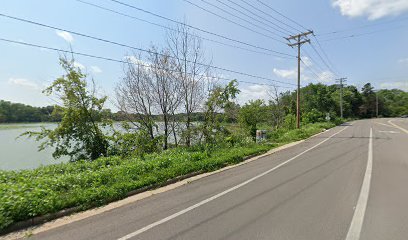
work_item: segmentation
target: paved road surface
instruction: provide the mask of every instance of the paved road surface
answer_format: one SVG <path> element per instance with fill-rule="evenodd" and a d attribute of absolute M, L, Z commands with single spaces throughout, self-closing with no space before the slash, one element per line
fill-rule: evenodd
<path fill-rule="evenodd" d="M 303 143 L 259 160 L 199 180 L 183 186 L 101 214 L 32 236 L 31 239 L 77 239 L 142 239 L 146 240 L 169 239 L 209 240 L 224 239 L 238 240 L 267 239 L 285 240 L 298 239 L 323 240 L 352 240 L 356 239 L 369 240 L 408 240 L 408 119 L 376 119 L 358 121 L 334 128 Z"/>

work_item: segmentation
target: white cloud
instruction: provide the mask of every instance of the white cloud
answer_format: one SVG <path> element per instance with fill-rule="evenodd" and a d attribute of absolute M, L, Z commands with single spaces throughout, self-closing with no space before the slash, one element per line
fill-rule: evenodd
<path fill-rule="evenodd" d="M 102 70 L 97 66 L 91 66 L 91 68 L 92 72 L 97 74 L 98 73 L 102 73 Z"/>
<path fill-rule="evenodd" d="M 80 70 L 84 70 L 85 68 L 85 66 L 84 65 L 80 63 L 75 61 L 73 64 L 73 66 L 80 69 Z"/>
<path fill-rule="evenodd" d="M 135 64 L 139 64 L 144 65 L 144 64 L 148 65 L 148 64 L 134 56 L 130 55 L 129 56 L 125 56 L 124 58 L 125 60 Z"/>
<path fill-rule="evenodd" d="M 293 69 L 278 69 L 274 68 L 273 71 L 275 74 L 277 76 L 285 79 L 296 80 L 298 75 L 298 71 L 297 68 Z M 302 66 L 301 69 L 301 80 L 304 81 L 308 81 L 312 79 L 311 77 L 305 74 L 305 70 Z"/>
<path fill-rule="evenodd" d="M 287 79 L 293 79 L 297 78 L 297 69 L 278 69 L 274 68 L 273 71 L 275 74 L 276 75 L 279 77 Z"/>
<path fill-rule="evenodd" d="M 381 89 L 382 88 L 393 89 L 400 89 L 406 91 L 408 91 L 408 81 L 402 82 L 404 81 L 399 81 L 401 82 L 384 82 L 380 84 Z"/>
<path fill-rule="evenodd" d="M 70 43 L 72 43 L 74 40 L 73 36 L 69 33 L 65 31 L 62 31 L 56 30 L 56 34 L 60 37 L 64 39 L 66 41 Z"/>
<path fill-rule="evenodd" d="M 306 67 L 310 67 L 313 66 L 313 63 L 309 57 L 303 56 L 305 57 L 301 57 L 302 62 L 303 60 L 304 65 L 306 65 Z"/>
<path fill-rule="evenodd" d="M 334 82 L 335 78 L 335 76 L 332 72 L 328 71 L 323 71 L 325 72 L 318 73 L 318 81 L 321 82 L 327 83 L 330 82 Z"/>
<path fill-rule="evenodd" d="M 31 81 L 27 79 L 21 78 L 9 78 L 8 83 L 8 84 L 25 88 L 28 88 L 36 90 L 40 89 L 39 85 L 34 82 Z"/>
<path fill-rule="evenodd" d="M 250 100 L 255 100 L 259 99 L 266 100 L 270 99 L 269 92 L 271 91 L 271 87 L 263 85 L 256 84 L 246 87 L 240 88 L 241 91 L 237 98 L 239 104 L 243 104 L 249 101 Z"/>
<path fill-rule="evenodd" d="M 314 80 L 318 81 L 319 82 L 325 82 L 323 83 L 333 82 L 335 78 L 335 74 L 330 71 L 323 71 L 319 72 L 313 71 L 311 67 L 314 65 L 310 58 L 305 56 L 301 58 L 303 63 L 301 66 L 301 81 L 304 82 L 304 81 L 308 82 Z M 293 80 L 296 80 L 298 75 L 298 70 L 297 68 L 289 69 L 278 69 L 274 68 L 273 71 L 275 75 L 281 78 Z"/>
<path fill-rule="evenodd" d="M 398 63 L 406 65 L 408 65 L 408 58 L 402 58 L 404 59 L 400 59 L 399 58 Z"/>
<path fill-rule="evenodd" d="M 134 64 L 137 65 L 139 65 L 145 68 L 145 69 L 149 69 L 151 64 L 151 63 L 144 61 L 132 55 L 129 55 L 124 57 L 124 60 Z"/>
<path fill-rule="evenodd" d="M 352 17 L 356 17 L 365 16 L 370 20 L 374 20 L 379 19 L 383 17 L 390 16 L 395 16 L 403 13 L 408 11 L 408 0 L 333 0 L 332 5 L 339 8 L 342 15 Z"/>

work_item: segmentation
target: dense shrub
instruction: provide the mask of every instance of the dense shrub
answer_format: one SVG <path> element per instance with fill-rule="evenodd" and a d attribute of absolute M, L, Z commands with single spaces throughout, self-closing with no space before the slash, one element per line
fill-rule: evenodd
<path fill-rule="evenodd" d="M 325 114 L 315 109 L 311 109 L 313 110 L 304 113 L 302 117 L 302 122 L 307 124 L 310 123 L 322 122 L 325 121 Z"/>

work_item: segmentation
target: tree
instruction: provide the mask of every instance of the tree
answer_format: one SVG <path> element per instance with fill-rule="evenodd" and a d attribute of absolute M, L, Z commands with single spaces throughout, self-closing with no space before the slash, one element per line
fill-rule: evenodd
<path fill-rule="evenodd" d="M 306 114 L 313 111 L 315 116 L 319 111 L 323 116 L 327 113 L 336 113 L 339 108 L 339 104 L 333 99 L 332 95 L 337 89 L 336 85 L 328 86 L 321 83 L 316 84 L 310 84 L 302 89 L 301 94 L 302 92 L 302 114 Z"/>
<path fill-rule="evenodd" d="M 42 132 L 27 132 L 23 135 L 35 136 L 37 140 L 44 140 L 38 149 L 42 150 L 47 146 L 56 147 L 53 156 L 56 158 L 66 155 L 70 156 L 71 161 L 83 159 L 93 160 L 101 156 L 107 156 L 108 141 L 101 128 L 98 122 L 102 121 L 102 127 L 110 123 L 101 118 L 101 113 L 107 97 L 97 98 L 96 94 L 94 81 L 92 88 L 88 90 L 87 77 L 79 68 L 74 67 L 74 60 L 69 60 L 65 57 L 60 57 L 60 63 L 66 74 L 58 78 L 47 88 L 43 91 L 48 95 L 54 94 L 59 97 L 62 102 L 62 106 L 56 106 L 55 111 L 62 112 L 62 120 L 54 130 L 42 128 Z"/>
<path fill-rule="evenodd" d="M 141 128 L 148 133 L 149 136 L 153 141 L 154 137 L 154 129 L 155 123 L 153 117 L 153 82 L 148 66 L 141 61 L 139 54 L 139 59 L 132 57 L 127 57 L 127 62 L 124 67 L 124 73 L 125 75 L 115 89 L 118 106 L 122 115 L 137 128 Z"/>
<path fill-rule="evenodd" d="M 363 103 L 361 107 L 360 108 L 360 116 L 366 118 L 370 118 L 375 116 L 376 114 L 376 96 L 373 90 L 374 88 L 370 83 L 366 83 L 363 87 L 361 91 L 362 91 L 362 95 Z"/>
<path fill-rule="evenodd" d="M 209 67 L 201 64 L 205 62 L 203 51 L 201 38 L 191 32 L 189 28 L 184 24 L 180 24 L 175 31 L 168 32 L 167 42 L 171 58 L 174 58 L 176 63 L 175 70 L 176 77 L 180 82 L 181 98 L 182 110 L 185 114 L 185 120 L 184 118 L 185 128 L 184 132 L 185 138 L 185 144 L 190 147 L 191 143 L 192 131 L 192 121 L 193 113 L 199 110 L 205 97 L 205 89 L 206 81 L 208 78 Z"/>
<path fill-rule="evenodd" d="M 245 127 L 250 133 L 253 138 L 257 137 L 256 136 L 256 132 L 258 125 L 266 120 L 267 112 L 267 108 L 263 100 L 254 100 L 256 101 L 251 100 L 243 106 L 241 107 L 239 115 L 239 121 L 243 127 Z"/>
<path fill-rule="evenodd" d="M 225 86 L 215 85 L 210 91 L 209 96 L 205 104 L 205 117 L 203 125 L 203 134 L 206 142 L 210 143 L 214 142 L 214 135 L 221 131 L 220 123 L 226 121 L 226 115 L 221 113 L 229 108 L 230 108 L 236 104 L 232 101 L 236 98 L 240 91 L 238 88 L 238 84 L 236 80 L 233 80 Z"/>
<path fill-rule="evenodd" d="M 165 50 L 160 53 L 157 53 L 157 49 L 153 48 L 150 55 L 150 60 L 151 64 L 149 69 L 152 75 L 152 98 L 157 111 L 162 117 L 164 130 L 163 137 L 163 148 L 168 149 L 168 140 L 170 132 L 170 128 L 172 129 L 176 143 L 177 145 L 177 137 L 175 131 L 175 120 L 174 115 L 181 101 L 180 91 L 181 83 L 177 78 L 177 74 L 173 71 L 175 64 L 172 58 L 170 58 L 168 52 Z M 174 124 L 171 124 L 172 120 Z"/>
<path fill-rule="evenodd" d="M 285 115 L 284 106 L 282 99 L 283 94 L 279 94 L 278 89 L 275 85 L 273 91 L 268 91 L 268 94 L 271 99 L 269 102 L 269 112 L 271 116 L 270 120 L 273 127 L 279 128 L 283 124 Z"/>
<path fill-rule="evenodd" d="M 391 90 L 382 90 L 378 91 L 379 105 L 379 112 L 382 116 L 387 117 L 394 117 L 398 116 L 407 115 L 408 113 L 408 93 L 398 89 L 393 89 Z"/>

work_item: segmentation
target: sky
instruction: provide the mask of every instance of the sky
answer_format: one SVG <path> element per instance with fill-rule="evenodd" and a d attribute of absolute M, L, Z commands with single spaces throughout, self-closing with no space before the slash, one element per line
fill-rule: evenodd
<path fill-rule="evenodd" d="M 302 67 L 302 85 L 320 82 L 333 85 L 336 78 L 348 77 L 348 84 L 360 87 L 370 81 L 376 89 L 397 88 L 408 91 L 408 5 L 408 0 L 316 0 L 310 1 L 288 0 L 118 0 L 120 3 L 110 0 L 65 0 L 61 1 L 45 0 L 38 1 L 2 0 L 0 14 L 11 16 L 144 49 L 154 45 L 165 47 L 166 30 L 146 21 L 174 29 L 175 23 L 156 16 L 159 15 L 215 34 L 210 34 L 197 30 L 192 31 L 203 38 L 203 48 L 207 62 L 219 67 L 262 77 L 256 78 L 219 70 L 213 71 L 216 75 L 241 81 L 239 87 L 241 91 L 238 102 L 243 103 L 251 99 L 269 99 L 273 84 L 280 91 L 293 90 L 297 81 L 297 68 L 296 49 L 290 48 L 284 38 L 302 31 L 313 30 L 316 37 L 310 36 L 311 44 L 304 44 L 301 49 Z M 0 99 L 38 106 L 43 106 L 58 103 L 56 98 L 43 95 L 42 90 L 63 73 L 58 61 L 60 52 L 0 41 Z M 119 60 L 139 54 L 131 49 L 90 39 L 67 32 L 43 27 L 0 16 L 0 38 L 58 49 L 68 50 Z M 75 55 L 76 65 L 94 79 L 100 94 L 109 96 L 108 107 L 114 108 L 114 89 L 123 76 L 123 64 Z M 111 12 L 89 5 L 90 3 L 115 11 Z M 128 6 L 133 6 L 155 14 L 149 14 Z M 218 16 L 203 10 L 209 10 Z"/>

